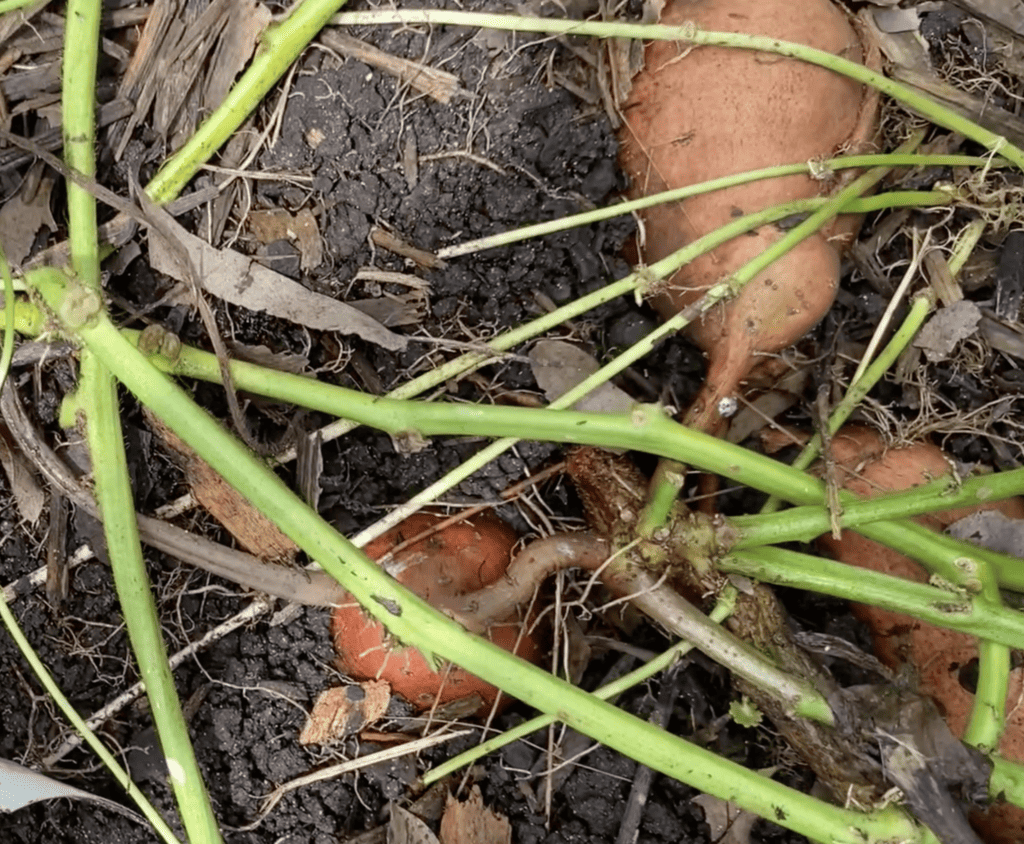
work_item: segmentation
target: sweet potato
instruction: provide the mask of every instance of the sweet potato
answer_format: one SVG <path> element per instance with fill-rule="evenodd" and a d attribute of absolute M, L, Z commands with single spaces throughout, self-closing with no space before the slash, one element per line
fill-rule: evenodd
<path fill-rule="evenodd" d="M 854 605 L 855 613 L 870 626 L 877 657 L 894 669 L 908 662 L 914 666 L 921 692 L 935 699 L 954 735 L 962 737 L 973 705 L 973 696 L 961 681 L 961 671 L 978 658 L 976 639 L 965 634 L 936 627 L 896 613 L 864 605 Z M 951 466 L 941 449 L 925 443 L 886 450 L 879 435 L 870 429 L 850 427 L 837 434 L 833 441 L 833 453 L 839 468 L 839 482 L 863 497 L 919 485 L 947 473 Z M 925 570 L 909 558 L 849 531 L 837 541 L 826 535 L 817 541 L 832 557 L 847 563 L 920 582 L 928 581 Z M 971 819 L 989 844 L 1007 844 L 1024 841 L 1024 812 L 1009 804 L 998 804 Z M 1018 668 L 1012 671 L 1007 700 L 1007 724 L 998 750 L 1009 759 L 1024 763 L 1024 708 L 1018 704 L 1024 694 L 1024 669 Z M 997 509 L 1010 518 L 1024 518 L 1024 501 L 1018 498 L 970 508 L 960 508 L 920 517 L 917 521 L 939 531 L 965 516 L 982 509 Z"/>
<path fill-rule="evenodd" d="M 877 98 L 849 79 L 803 62 L 745 50 L 687 46 L 659 40 L 646 46 L 645 67 L 634 79 L 632 91 L 622 110 L 625 122 L 620 132 L 620 162 L 631 183 L 630 194 L 635 197 L 748 170 L 830 156 L 842 149 L 865 147 L 875 132 Z M 860 222 L 843 218 L 825 231 L 806 240 L 755 278 L 738 296 L 716 308 L 688 329 L 689 335 L 710 357 L 705 385 L 688 415 L 688 423 L 712 433 L 720 430 L 719 400 L 734 395 L 758 354 L 776 352 L 794 343 L 826 313 L 834 298 L 839 276 L 839 257 L 831 239 L 849 236 Z M 669 0 L 660 22 L 677 25 L 693 20 L 701 29 L 761 34 L 806 44 L 861 62 L 867 52 L 845 14 L 827 0 Z M 722 190 L 642 211 L 643 239 L 638 248 L 643 261 L 650 264 L 744 214 L 787 201 L 817 196 L 820 185 L 808 176 L 789 176 Z M 676 313 L 783 236 L 776 226 L 766 226 L 729 242 L 678 271 L 652 302 L 665 317 Z"/>
<path fill-rule="evenodd" d="M 385 567 L 398 581 L 436 607 L 448 607 L 459 596 L 474 592 L 503 578 L 518 537 L 510 527 L 495 516 L 486 514 L 453 524 L 398 551 Z M 479 694 L 482 710 L 494 702 L 498 689 L 454 665 L 436 673 L 419 651 L 392 641 L 383 626 L 365 613 L 353 600 L 336 607 L 332 617 L 332 634 L 340 668 L 355 679 L 385 679 L 393 690 L 421 709 Z M 500 623 L 491 624 L 486 632 L 491 642 L 534 662 L 541 654 L 539 643 L 530 635 L 520 635 L 520 625 L 513 616 L 518 609 L 512 605 Z M 438 526 L 441 516 L 420 512 L 369 544 L 365 549 L 370 558 L 379 559 L 403 542 Z"/>

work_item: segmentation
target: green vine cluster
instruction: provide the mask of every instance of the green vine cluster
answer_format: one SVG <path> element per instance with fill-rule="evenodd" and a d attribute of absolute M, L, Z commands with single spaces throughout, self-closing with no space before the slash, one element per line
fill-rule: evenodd
<path fill-rule="evenodd" d="M 57 330 L 81 347 L 82 375 L 77 397 L 95 467 L 95 485 L 121 604 L 165 753 L 172 763 L 172 784 L 189 841 L 218 842 L 221 834 L 188 739 L 142 557 L 120 430 L 116 385 L 120 383 L 258 507 L 398 638 L 439 659 L 453 661 L 544 713 L 533 725 L 557 719 L 657 770 L 817 840 L 848 844 L 890 841 L 933 842 L 934 836 L 896 805 L 862 811 L 831 805 L 759 775 L 627 714 L 605 702 L 615 689 L 589 694 L 475 637 L 398 585 L 295 495 L 273 472 L 177 386 L 176 377 L 222 381 L 217 359 L 155 328 L 142 333 L 119 330 L 110 320 L 102 295 L 95 197 L 76 177 L 68 185 L 72 266 L 31 270 L 21 280 L 32 296 L 15 299 L 7 271 L 5 360 L 9 361 L 15 331 L 38 338 Z M 841 516 L 826 508 L 824 485 L 803 471 L 814 454 L 793 467 L 683 428 L 652 405 L 621 414 L 588 414 L 566 410 L 588 389 L 628 365 L 716 300 L 710 298 L 666 325 L 549 409 L 459 406 L 417 401 L 412 397 L 483 361 L 481 354 L 465 355 L 389 397 L 380 398 L 239 362 L 229 368 L 237 388 L 335 415 L 335 434 L 361 423 L 395 434 L 482 436 L 501 439 L 484 451 L 489 458 L 519 437 L 642 451 L 727 477 L 794 505 L 791 509 L 717 521 L 679 508 L 673 488 L 653 502 L 633 501 L 628 518 L 613 519 L 615 545 L 659 576 L 682 557 L 719 602 L 704 623 L 713 647 L 719 621 L 748 612 L 726 575 L 733 574 L 875 603 L 984 638 L 983 663 L 999 660 L 1024 639 L 1024 615 L 1001 604 L 998 588 L 1024 591 L 1024 570 L 1019 560 L 931 533 L 909 519 L 922 513 L 1024 493 L 1024 469 L 953 484 L 946 477 L 919 488 L 862 502 L 845 495 Z M 1024 151 L 879 74 L 830 54 L 762 37 L 684 29 L 421 10 L 387 10 L 336 15 L 341 0 L 305 0 L 264 36 L 261 51 L 222 105 L 145 189 L 156 204 L 168 203 L 236 130 L 323 26 L 390 23 L 477 26 L 596 37 L 663 38 L 792 56 L 855 78 L 989 149 L 994 157 L 922 156 L 909 152 L 828 162 L 829 168 L 914 166 L 933 163 L 1024 168 Z M 642 293 L 693 257 L 769 220 L 809 211 L 811 227 L 838 213 L 900 206 L 950 204 L 949 192 L 884 193 L 861 199 L 868 182 L 855 183 L 837 198 L 796 203 L 750 215 L 619 282 L 492 342 L 494 351 L 507 350 L 615 296 Z M 93 108 L 100 3 L 96 0 L 68 0 L 64 86 L 65 164 L 81 176 L 92 177 L 95 162 Z M 931 584 L 914 584 L 777 547 L 783 542 L 808 541 L 830 529 L 835 521 L 886 545 L 912 552 L 958 596 Z M 770 698 L 751 681 L 750 699 L 805 721 L 828 726 L 834 718 L 827 701 L 786 654 L 767 646 L 739 656 L 737 666 L 754 678 L 763 667 L 778 672 L 781 697 Z M 837 426 L 890 366 L 926 316 L 930 302 L 921 296 L 891 343 L 855 383 L 832 423 Z M 1024 807 L 1024 770 L 993 755 L 991 790 Z M 978 717 L 967 739 L 991 750 L 1002 726 L 996 717 Z M 176 838 L 134 785 L 127 788 L 165 842 Z M 730 183 L 822 168 L 818 161 L 729 178 Z M 662 669 L 682 651 L 676 646 L 628 679 L 631 683 Z M 554 223 L 555 228 L 627 212 L 625 205 Z M 88 741 L 124 782 L 130 781 L 93 735 Z M 721 298 L 757 271 L 749 266 L 716 293 Z M 8 608 L 0 601 L 0 614 L 29 656 Z M 44 667 L 32 660 L 57 701 L 64 701 Z M 541 233 L 532 227 L 503 237 L 502 243 Z M 1005 683 L 986 692 L 984 701 L 1005 697 Z M 688 195 L 725 186 L 720 182 L 685 189 Z M 67 716 L 86 733 L 82 720 L 68 707 Z"/>

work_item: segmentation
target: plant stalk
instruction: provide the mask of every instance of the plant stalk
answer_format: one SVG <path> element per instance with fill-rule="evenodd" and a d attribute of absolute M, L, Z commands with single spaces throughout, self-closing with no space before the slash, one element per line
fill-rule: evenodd
<path fill-rule="evenodd" d="M 280 479 L 132 346 L 102 312 L 77 330 L 78 336 L 118 379 L 200 455 L 223 457 L 219 470 L 229 482 L 285 531 L 294 541 L 353 594 L 355 598 L 397 638 L 423 651 L 429 659 L 446 658 L 546 713 L 557 716 L 576 729 L 654 769 L 763 816 L 776 818 L 784 825 L 811 838 L 845 844 L 862 844 L 866 840 L 931 841 L 930 835 L 895 806 L 866 814 L 832 806 L 765 778 L 624 713 L 553 676 L 472 635 L 400 586 L 307 506 Z M 66 294 L 58 272 L 36 280 L 49 305 L 59 312 Z M 638 427 L 647 427 L 643 418 L 637 419 Z"/>

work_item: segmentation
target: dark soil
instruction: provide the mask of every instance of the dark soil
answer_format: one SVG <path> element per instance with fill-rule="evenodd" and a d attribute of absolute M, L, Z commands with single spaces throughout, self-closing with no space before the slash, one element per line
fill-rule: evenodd
<path fill-rule="evenodd" d="M 429 32 L 393 28 L 352 32 L 380 48 L 454 73 L 466 95 L 444 106 L 358 61 L 310 49 L 294 79 L 278 142 L 259 157 L 258 169 L 312 175 L 312 190 L 274 181 L 253 181 L 253 207 L 315 207 L 327 252 L 320 268 L 304 274 L 289 243 L 277 244 L 275 268 L 324 293 L 356 299 L 408 292 L 400 285 L 351 281 L 362 267 L 419 274 L 430 284 L 429 313 L 405 331 L 420 340 L 393 354 L 349 337 L 316 333 L 233 306 L 216 305 L 223 330 L 238 342 L 308 355 L 308 368 L 341 384 L 381 393 L 453 354 L 434 339 L 471 342 L 540 315 L 543 295 L 558 305 L 626 274 L 621 248 L 633 228 L 628 218 L 451 261 L 442 270 L 422 270 L 368 241 L 372 226 L 384 227 L 425 251 L 606 203 L 621 190 L 615 136 L 603 111 L 550 81 L 550 69 L 579 79 L 580 62 L 562 42 L 438 27 Z M 386 822 L 388 802 L 413 800 L 412 783 L 423 769 L 476 743 L 483 729 L 415 759 L 293 790 L 253 829 L 263 799 L 274 787 L 333 761 L 375 751 L 377 744 L 351 741 L 328 751 L 300 746 L 296 737 L 315 698 L 325 688 L 347 681 L 333 669 L 326 610 L 304 609 L 280 623 L 264 618 L 219 640 L 175 671 L 180 697 L 197 705 L 189 723 L 226 842 L 233 844 L 345 842 Z M 605 844 L 616 841 L 636 763 L 598 746 L 553 784 L 549 815 L 545 808 L 546 732 L 478 762 L 468 779 L 482 787 L 485 803 L 511 819 L 517 844 Z M 94 559 L 72 570 L 70 596 L 57 607 L 37 588 L 14 603 L 20 624 L 80 714 L 93 713 L 137 679 L 108 568 Z M 416 454 L 399 454 L 387 435 L 359 430 L 325 446 L 320 509 L 343 533 L 353 533 L 463 461 L 481 443 L 453 438 L 437 440 Z M 686 667 L 668 728 L 749 767 L 783 766 L 777 777 L 806 790 L 812 779 L 767 729 L 743 730 L 726 718 L 732 691 L 722 670 L 696 658 Z M 0 638 L 0 757 L 37 767 L 68 732 L 8 637 Z M 154 840 L 144 827 L 89 803 L 60 799 L 0 816 L 0 841 L 22 844 L 124 844 Z M 151 572 L 172 653 L 249 604 L 237 589 L 152 553 Z M 176 815 L 145 707 L 139 702 L 102 726 L 108 745 L 120 748 L 135 778 L 169 819 Z M 626 387 L 639 399 L 683 406 L 702 376 L 702 360 L 682 339 L 666 343 L 637 367 Z M 706 842 L 710 836 L 692 789 L 657 775 L 644 807 L 640 842 Z M 126 416 L 138 509 L 149 512 L 184 492 L 181 477 L 126 397 Z M 630 343 L 654 324 L 651 312 L 623 299 L 587 316 L 571 332 L 600 358 Z M 33 527 L 22 523 L 3 479 L 5 507 L 0 518 L 0 583 L 11 583 L 41 565 L 48 518 Z M 809 347 L 833 351 L 871 331 L 883 293 L 859 275 Z M 510 484 L 558 459 L 554 445 L 525 443 L 460 487 L 457 498 L 468 503 L 492 502 Z M 537 391 L 528 364 L 515 357 L 448 388 L 451 397 L 473 402 Z M 265 444 L 278 446 L 328 420 L 289 409 L 252 405 L 246 418 Z M 125 803 L 120 787 L 89 754 L 78 749 L 47 773 L 84 789 Z M 170 285 L 147 268 L 144 254 L 110 282 L 123 307 L 136 310 L 157 301 Z M 47 366 L 32 399 L 37 420 L 54 435 L 59 396 L 74 380 L 67 361 Z M 856 637 L 844 606 L 795 599 L 799 621 Z M 976 375 L 936 372 L 950 400 L 980 404 L 992 392 Z M 208 345 L 201 325 L 182 308 L 159 307 L 149 315 L 192 343 Z M 541 490 L 553 518 L 579 517 L 579 505 L 567 482 L 555 480 Z M 579 684 L 595 689 L 621 656 L 597 647 Z M 661 690 L 658 680 L 621 698 L 621 706 L 646 718 Z M 142 127 L 133 141 L 138 162 L 160 162 L 161 142 Z M 69 531 L 68 552 L 96 539 L 95 525 L 79 515 Z M 629 633 L 630 645 L 659 651 L 667 641 L 643 623 Z M 196 397 L 226 418 L 221 391 L 198 384 Z M 765 842 L 804 840 L 763 822 L 754 837 Z M 623 634 L 597 616 L 585 621 L 585 633 L 624 638 Z M 108 163 L 98 179 L 126 194 L 123 171 Z M 515 704 L 498 719 L 497 728 L 517 723 L 533 713 Z M 411 142 L 422 161 L 414 180 L 403 165 L 403 151 Z M 400 705 L 381 729 L 414 729 Z M 523 531 L 530 527 L 522 512 L 506 504 L 498 512 Z M 214 536 L 220 530 L 199 514 L 179 521 Z M 982 439 L 964 459 L 1000 459 Z M 334 360 L 350 353 L 351 366 L 324 372 Z M 19 377 L 23 397 L 32 391 L 31 373 Z M 206 222 L 198 211 L 187 224 L 199 228 Z"/>
<path fill-rule="evenodd" d="M 628 218 L 448 262 L 446 269 L 421 272 L 400 257 L 369 245 L 370 226 L 382 226 L 426 251 L 601 204 L 622 187 L 615 162 L 616 140 L 603 110 L 546 81 L 546 67 L 579 76 L 580 65 L 563 44 L 436 27 L 431 33 L 386 29 L 352 33 L 390 52 L 454 72 L 467 95 L 444 106 L 360 62 L 310 50 L 296 73 L 278 142 L 259 157 L 259 168 L 311 174 L 314 193 L 272 181 L 254 181 L 254 207 L 315 207 L 328 254 L 318 271 L 302 274 L 294 257 L 274 265 L 317 291 L 354 298 L 406 293 L 405 288 L 350 281 L 360 267 L 419 273 L 430 283 L 429 312 L 412 334 L 468 343 L 542 314 L 538 293 L 559 305 L 628 272 L 619 250 L 633 226 Z M 326 610 L 305 609 L 278 627 L 264 619 L 218 641 L 175 671 L 181 699 L 200 699 L 191 723 L 194 742 L 227 842 L 336 842 L 380 826 L 389 800 L 411 800 L 410 784 L 420 769 L 478 741 L 468 736 L 419 760 L 300 789 L 287 796 L 256 828 L 243 832 L 272 788 L 338 758 L 377 750 L 366 742 L 323 751 L 298 745 L 296 737 L 317 694 L 345 680 L 333 669 Z M 543 806 L 546 734 L 516 745 L 473 769 L 487 804 L 511 817 L 516 842 L 612 842 L 616 837 L 636 764 L 600 747 L 556 784 L 548 817 Z M 137 679 L 108 568 L 95 560 L 73 569 L 68 600 L 54 607 L 38 589 L 15 603 L 20 624 L 80 713 L 90 714 Z M 320 509 L 345 533 L 365 526 L 480 448 L 477 442 L 446 439 L 412 455 L 398 454 L 387 436 L 363 429 L 325 446 Z M 36 766 L 68 732 L 9 640 L 0 636 L 0 670 L 9 680 L 0 691 L 0 756 Z M 236 590 L 151 553 L 151 570 L 172 653 L 248 604 Z M 78 801 L 50 801 L 0 817 L 0 836 L 6 842 L 138 842 L 153 840 L 149 832 L 112 812 Z M 327 366 L 344 346 L 365 365 L 322 376 L 359 389 L 386 390 L 448 354 L 426 341 L 396 355 L 347 337 L 313 336 L 309 367 Z M 123 753 L 134 777 L 169 818 L 175 813 L 145 706 L 141 702 L 105 724 L 101 734 Z M 126 407 L 138 507 L 149 512 L 184 491 L 180 477 L 129 401 Z M 650 842 L 704 841 L 708 835 L 690 789 L 658 777 L 648 800 L 640 836 Z M 509 484 L 558 457 L 554 446 L 528 442 L 461 486 L 459 498 L 467 502 L 493 501 Z M 653 323 L 651 314 L 624 300 L 591 315 L 574 330 L 599 355 L 628 344 Z M 302 353 L 308 337 L 293 325 L 218 303 L 218 318 L 234 341 Z M 21 524 L 9 500 L 0 560 L 0 582 L 8 583 L 38 567 L 46 517 L 34 529 Z M 727 686 L 717 672 L 690 687 L 671 726 L 687 735 L 706 727 L 728 707 Z M 691 393 L 701 364 L 681 342 L 668 345 L 638 373 L 663 389 Z M 169 285 L 147 268 L 144 255 L 109 283 L 124 306 L 136 310 L 159 300 Z M 501 393 L 536 389 L 528 365 L 515 358 L 484 372 L 485 381 L 451 385 L 458 399 L 480 401 L 482 387 Z M 86 790 L 123 801 L 121 790 L 88 753 L 78 750 L 50 773 Z M 63 387 L 51 367 L 35 405 L 38 421 L 53 428 L 60 392 L 73 382 L 73 371 L 62 364 Z M 149 314 L 191 342 L 208 346 L 201 324 L 182 308 L 161 307 Z M 263 442 L 286 442 L 289 427 L 272 408 L 255 408 L 247 417 Z M 579 515 L 573 492 L 557 481 L 543 492 L 554 511 Z M 143 127 L 133 142 L 135 160 L 159 162 L 161 149 Z M 94 524 L 80 516 L 69 533 L 68 551 L 97 538 Z M 596 686 L 616 655 L 596 653 L 581 683 Z M 402 150 L 410 141 L 424 160 L 413 186 L 403 168 Z M 658 692 L 657 681 L 622 701 L 642 714 Z M 744 738 L 724 730 L 708 740 L 745 758 Z M 198 384 L 195 394 L 221 416 L 227 415 L 220 391 Z M 678 384 L 653 375 L 689 355 Z M 121 170 L 108 166 L 99 181 L 125 190 Z M 662 649 L 665 640 L 641 628 L 634 643 Z M 497 725 L 514 723 L 531 713 L 513 705 Z M 499 511 L 524 530 L 529 525 L 512 506 Z M 313 129 L 326 138 L 314 149 L 306 140 Z M 307 429 L 324 420 L 306 416 L 297 423 Z M 217 532 L 200 517 L 195 528 Z"/>

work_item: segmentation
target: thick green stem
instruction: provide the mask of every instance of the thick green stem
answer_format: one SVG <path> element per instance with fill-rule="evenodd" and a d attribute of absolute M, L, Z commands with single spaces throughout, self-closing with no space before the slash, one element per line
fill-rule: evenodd
<path fill-rule="evenodd" d="M 828 521 L 820 530 L 824 489 L 821 482 L 769 458 L 676 424 L 654 406 L 639 406 L 630 414 L 595 414 L 510 407 L 441 404 L 381 398 L 236 361 L 231 368 L 238 388 L 345 418 L 393 434 L 415 431 L 424 435 L 506 436 L 638 450 L 683 462 L 799 504 L 811 504 L 815 507 L 735 520 L 744 532 L 744 548 L 783 535 L 809 539 L 828 531 Z M 942 561 L 963 556 L 981 556 L 993 565 L 1002 586 L 1009 588 L 1024 588 L 1024 577 L 1015 558 L 963 544 L 903 519 L 891 523 L 867 524 L 889 518 L 882 499 L 862 503 L 847 493 L 842 499 L 851 509 L 858 530 L 873 539 L 919 557 L 921 551 L 937 552 Z M 894 495 L 895 504 L 911 514 L 1004 498 L 1024 492 L 1024 469 L 966 482 L 960 494 L 933 487 Z M 214 356 L 186 347 L 175 362 L 156 356 L 152 362 L 167 372 L 217 382 L 220 376 Z M 218 469 L 218 454 L 204 455 Z M 35 283 L 43 282 L 43 276 L 34 274 Z M 138 334 L 125 332 L 135 343 Z M 914 504 L 914 495 L 921 495 L 921 503 Z"/>
<path fill-rule="evenodd" d="M 929 585 L 905 580 L 866 569 L 774 547 L 761 547 L 732 552 L 718 564 L 722 571 L 740 574 L 768 583 L 813 591 L 910 615 L 937 626 L 968 633 L 1011 647 L 1017 647 L 1024 638 L 1024 615 L 1015 610 Z"/>
<path fill-rule="evenodd" d="M 558 717 L 574 728 L 656 770 L 778 822 L 813 839 L 846 844 L 861 844 L 865 840 L 931 841 L 929 834 L 895 808 L 864 814 L 835 807 L 771 781 L 622 712 L 471 634 L 400 586 L 307 506 L 271 471 L 133 347 L 101 313 L 77 330 L 81 340 L 133 393 L 199 454 L 224 458 L 218 467 L 226 480 L 276 523 L 396 636 L 432 657 L 450 660 L 545 712 Z M 35 277 L 49 305 L 59 311 L 66 293 L 57 273 Z M 641 416 L 636 425 L 641 430 L 648 425 Z"/>
<path fill-rule="evenodd" d="M 101 512 L 114 579 L 129 635 L 144 683 L 184 826 L 192 841 L 216 844 L 222 839 L 194 754 L 171 675 L 139 542 L 121 429 L 116 385 L 110 373 L 91 355 L 82 360 L 81 399 L 88 420 L 87 435 L 92 460 L 97 502 Z M 95 174 L 95 142 L 94 99 L 101 5 L 98 0 L 70 0 L 67 8 L 63 70 L 62 106 L 65 160 L 70 168 L 90 177 Z M 95 198 L 75 182 L 67 183 L 72 268 L 76 277 L 61 303 L 60 317 L 69 328 L 78 328 L 104 315 Z"/>
<path fill-rule="evenodd" d="M 64 159 L 70 168 L 90 177 L 95 176 L 95 86 L 99 39 L 100 3 L 95 0 L 69 0 L 67 11 L 62 87 L 62 120 Z M 69 228 L 72 263 L 75 273 L 88 292 L 98 293 L 100 289 L 99 257 L 96 204 L 93 196 L 76 184 L 69 182 L 67 186 Z"/>
<path fill-rule="evenodd" d="M 993 770 L 989 785 L 989 794 L 995 799 L 1002 797 L 1015 805 L 1024 807 L 1024 765 L 1004 759 L 997 754 L 993 754 L 991 758 L 993 763 Z"/>
<path fill-rule="evenodd" d="M 1024 493 L 1024 469 L 1016 469 L 973 478 L 960 482 L 948 475 L 912 489 L 888 492 L 869 499 L 856 500 L 845 504 L 839 518 L 840 527 L 855 529 L 863 525 L 888 519 L 904 518 L 956 508 L 976 506 L 991 500 L 1001 500 Z M 735 516 L 729 522 L 741 532 L 733 547 L 738 549 L 796 541 L 809 542 L 830 529 L 830 515 L 822 506 L 800 506 L 778 513 Z M 1024 578 L 1014 578 L 1012 572 L 1000 572 L 1000 581 L 1007 577 L 1024 586 Z"/>
<path fill-rule="evenodd" d="M 101 516 L 116 589 L 134 654 L 146 689 L 153 717 L 184 826 L 191 841 L 215 843 L 221 841 L 218 825 L 194 753 L 170 669 L 159 618 L 141 550 L 123 441 L 115 381 L 110 373 L 94 355 L 85 353 L 82 360 L 79 394 L 85 410 L 86 435 L 92 457 L 96 499 Z"/>
<path fill-rule="evenodd" d="M 965 742 L 977 747 L 987 754 L 997 750 L 1005 726 L 1006 700 L 1011 668 L 1011 650 L 1007 644 L 981 639 L 978 643 L 978 678 L 972 710 L 963 738 Z M 1003 608 L 997 580 L 988 565 L 982 563 L 977 566 L 976 575 L 982 589 L 975 599 L 975 603 L 984 603 L 991 607 Z"/>

